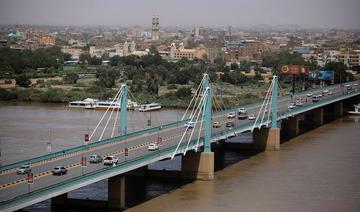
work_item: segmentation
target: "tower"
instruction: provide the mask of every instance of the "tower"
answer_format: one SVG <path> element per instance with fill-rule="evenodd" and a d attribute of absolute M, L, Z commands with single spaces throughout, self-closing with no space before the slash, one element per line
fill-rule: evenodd
<path fill-rule="evenodd" d="M 152 41 L 158 41 L 159 39 L 159 18 L 158 16 L 154 16 L 152 19 Z"/>

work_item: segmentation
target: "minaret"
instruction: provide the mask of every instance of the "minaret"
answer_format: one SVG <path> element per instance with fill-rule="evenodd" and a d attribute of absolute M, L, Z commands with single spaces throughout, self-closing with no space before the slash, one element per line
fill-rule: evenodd
<path fill-rule="evenodd" d="M 159 18 L 158 16 L 154 16 L 152 19 L 152 41 L 158 41 L 159 39 Z"/>

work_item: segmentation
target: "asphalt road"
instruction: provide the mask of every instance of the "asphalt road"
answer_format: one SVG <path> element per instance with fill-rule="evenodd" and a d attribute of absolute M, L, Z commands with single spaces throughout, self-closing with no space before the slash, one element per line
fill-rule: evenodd
<path fill-rule="evenodd" d="M 88 159 L 90 155 L 96 154 L 104 157 L 108 155 L 113 155 L 119 158 L 119 163 L 149 154 L 148 145 L 157 141 L 158 137 L 163 138 L 159 148 L 161 149 L 176 146 L 187 129 L 182 125 L 162 130 L 157 132 L 134 137 L 123 141 L 101 145 L 97 147 L 67 155 L 64 157 L 48 161 L 44 161 L 36 164 L 31 164 L 32 172 L 34 175 L 34 183 L 29 186 L 26 179 L 26 175 L 20 175 L 16 174 L 16 170 L 11 170 L 0 174 L 0 201 L 5 201 L 26 193 L 65 181 L 69 179 L 77 177 L 87 173 L 106 168 L 103 163 L 93 164 L 87 163 L 87 167 L 82 167 L 80 161 L 83 156 Z M 236 127 L 249 122 L 249 120 L 240 120 L 236 118 L 228 119 L 227 114 L 224 114 L 213 117 L 213 121 L 220 121 L 221 127 L 217 128 L 212 128 L 212 132 L 219 132 L 228 130 L 225 125 L 227 121 L 233 121 Z M 304 104 L 312 104 L 311 98 L 306 97 L 306 93 L 292 97 L 288 96 L 279 99 L 279 104 L 278 108 L 280 113 L 288 110 L 288 104 L 301 96 Z M 61 176 L 53 176 L 51 170 L 56 166 L 64 166 L 68 168 L 68 174 Z M 333 94 L 322 97 L 322 99 L 331 97 L 343 94 L 344 88 L 337 86 L 330 88 L 323 88 L 333 92 Z M 198 128 L 200 124 L 199 122 L 196 128 L 188 130 L 183 141 L 185 143 L 194 129 L 193 139 L 198 136 Z M 256 114 L 260 111 L 261 103 L 247 108 L 248 114 Z M 129 152 L 126 158 L 124 151 L 127 147 Z M 312 93 L 315 95 L 322 93 L 321 91 Z"/>

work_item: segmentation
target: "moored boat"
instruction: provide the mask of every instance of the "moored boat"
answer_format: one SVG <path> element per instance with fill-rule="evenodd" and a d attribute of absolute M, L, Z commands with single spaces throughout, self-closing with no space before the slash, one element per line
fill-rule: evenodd
<path fill-rule="evenodd" d="M 348 111 L 347 113 L 354 115 L 360 115 L 360 104 L 356 105 L 354 105 L 354 111 Z"/>
<path fill-rule="evenodd" d="M 98 110 L 107 110 L 108 108 L 118 110 L 122 109 L 121 108 L 121 104 L 119 102 L 105 101 L 100 101 L 96 103 L 95 109 Z"/>
<path fill-rule="evenodd" d="M 96 99 L 88 98 L 87 98 L 82 101 L 73 101 L 68 103 L 68 107 L 75 108 L 94 109 L 96 108 L 96 104 L 97 100 Z"/>
<path fill-rule="evenodd" d="M 159 110 L 161 109 L 161 105 L 157 103 L 152 103 L 148 104 L 144 104 L 140 106 L 139 111 L 141 112 L 145 112 Z"/>

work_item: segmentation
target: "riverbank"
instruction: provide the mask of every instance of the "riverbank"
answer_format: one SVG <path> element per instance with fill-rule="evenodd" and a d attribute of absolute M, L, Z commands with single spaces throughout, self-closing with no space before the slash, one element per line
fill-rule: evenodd
<path fill-rule="evenodd" d="M 106 89 L 95 86 L 87 88 L 74 88 L 70 89 L 58 88 L 23 88 L 19 87 L 15 88 L 0 88 L 0 101 L 34 102 L 51 103 L 66 103 L 73 101 L 82 100 L 86 98 L 104 99 L 106 100 L 115 96 L 117 90 L 110 89 Z M 144 93 L 135 94 L 135 101 L 142 103 L 158 102 L 164 108 L 173 108 L 186 109 L 191 100 L 191 96 L 178 97 L 175 92 L 168 92 L 161 95 L 152 95 Z M 244 105 L 245 104 L 250 104 L 259 100 L 260 99 L 253 95 L 242 94 L 244 95 L 235 96 L 217 97 L 217 99 L 223 101 L 223 105 L 229 108 L 235 106 L 235 103 Z"/>

